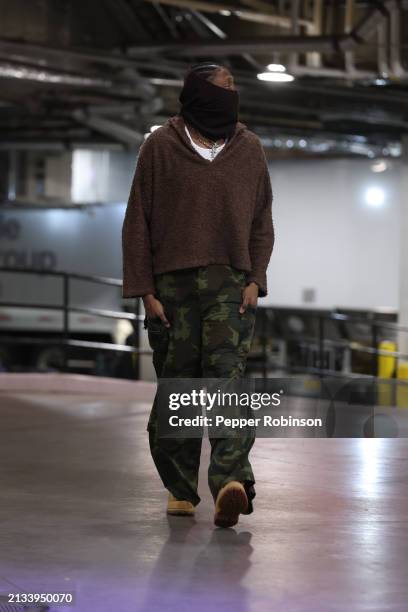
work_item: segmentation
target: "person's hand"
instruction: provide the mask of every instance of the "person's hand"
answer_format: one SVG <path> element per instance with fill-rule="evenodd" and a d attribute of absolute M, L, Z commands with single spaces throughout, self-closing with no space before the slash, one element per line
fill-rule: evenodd
<path fill-rule="evenodd" d="M 245 312 L 248 305 L 252 305 L 253 307 L 257 307 L 257 303 L 259 291 L 259 286 L 254 282 L 250 282 L 244 289 L 242 293 L 242 302 L 240 306 L 239 312 L 242 314 Z"/>
<path fill-rule="evenodd" d="M 158 317 L 160 318 L 166 327 L 170 327 L 170 324 L 165 314 L 163 304 L 152 294 L 148 294 L 143 297 L 143 301 L 146 314 L 147 317 L 152 319 Z"/>

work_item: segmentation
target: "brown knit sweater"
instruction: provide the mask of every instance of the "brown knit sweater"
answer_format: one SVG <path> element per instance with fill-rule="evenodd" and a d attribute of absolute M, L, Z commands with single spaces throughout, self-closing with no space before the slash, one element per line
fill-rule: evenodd
<path fill-rule="evenodd" d="M 272 218 L 272 190 L 265 154 L 258 136 L 239 121 L 235 132 L 213 161 L 203 158 L 192 146 L 185 131 L 183 118 L 176 114 L 149 135 L 140 148 L 122 230 L 123 270 L 123 287 L 122 294 L 124 298 L 136 297 L 155 292 L 154 274 L 186 268 L 204 266 L 212 263 L 227 264 L 247 272 L 247 283 L 254 281 L 259 285 L 259 298 L 267 295 L 266 271 L 274 245 L 274 228 Z"/>

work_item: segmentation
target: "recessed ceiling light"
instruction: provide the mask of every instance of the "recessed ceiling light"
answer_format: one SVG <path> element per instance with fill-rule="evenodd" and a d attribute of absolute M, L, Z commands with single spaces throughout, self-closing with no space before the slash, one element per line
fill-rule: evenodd
<path fill-rule="evenodd" d="M 287 73 L 271 72 L 264 72 L 262 73 L 258 73 L 257 76 L 258 79 L 261 80 L 273 82 L 289 82 L 294 80 L 293 76 Z"/>

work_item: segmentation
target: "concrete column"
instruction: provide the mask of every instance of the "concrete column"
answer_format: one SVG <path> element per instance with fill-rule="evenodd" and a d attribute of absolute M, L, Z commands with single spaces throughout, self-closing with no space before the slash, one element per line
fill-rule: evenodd
<path fill-rule="evenodd" d="M 399 312 L 398 321 L 400 324 L 408 327 L 408 134 L 405 134 L 402 139 L 402 160 L 400 188 L 400 245 L 399 268 Z M 398 345 L 399 351 L 408 355 L 408 332 L 399 332 L 398 339 Z M 408 362 L 408 358 L 401 360 Z"/>

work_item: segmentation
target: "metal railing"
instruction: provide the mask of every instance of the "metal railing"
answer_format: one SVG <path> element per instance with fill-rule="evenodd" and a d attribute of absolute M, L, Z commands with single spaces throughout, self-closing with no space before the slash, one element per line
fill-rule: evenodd
<path fill-rule="evenodd" d="M 63 371 L 68 371 L 68 353 L 69 347 L 92 349 L 104 351 L 115 351 L 139 355 L 144 354 L 152 354 L 151 350 L 140 350 L 140 342 L 139 325 L 133 325 L 135 336 L 134 346 L 104 342 L 70 338 L 69 313 L 84 313 L 99 317 L 120 320 L 127 320 L 131 322 L 142 322 L 145 316 L 140 314 L 140 300 L 136 298 L 136 312 L 132 313 L 87 307 L 70 306 L 71 281 L 80 280 L 115 287 L 122 288 L 122 280 L 95 275 L 89 275 L 60 271 L 36 270 L 24 268 L 13 268 L 4 266 L 0 268 L 0 273 L 30 274 L 36 276 L 46 276 L 59 278 L 62 282 L 62 302 L 59 306 L 35 302 L 16 302 L 0 300 L 0 306 L 4 307 L 33 308 L 62 311 L 63 315 L 62 327 L 60 337 L 54 338 L 41 338 L 25 335 L 21 336 L 7 335 L 0 330 L 0 340 L 13 344 L 41 344 L 48 345 L 53 344 L 63 347 Z M 139 367 L 136 367 L 135 377 L 139 379 Z"/>
<path fill-rule="evenodd" d="M 62 304 L 55 305 L 27 302 L 22 303 L 0 300 L 0 307 L 37 308 L 62 311 L 63 318 L 60 336 L 55 338 L 42 338 L 24 335 L 20 336 L 5 333 L 0 330 L 0 341 L 4 343 L 17 344 L 55 344 L 63 347 L 63 362 L 62 371 L 68 371 L 68 352 L 70 347 L 108 351 L 115 351 L 140 355 L 153 353 L 150 349 L 140 349 L 140 323 L 145 318 L 140 313 L 140 299 L 136 298 L 135 313 L 87 307 L 70 306 L 71 282 L 75 279 L 115 287 L 122 289 L 122 280 L 102 276 L 46 270 L 37 270 L 29 268 L 15 268 L 4 266 L 0 268 L 0 273 L 26 274 L 61 278 L 62 284 Z M 346 373 L 324 367 L 326 347 L 338 347 L 353 351 L 371 354 L 371 375 L 347 373 L 349 377 L 358 376 L 378 379 L 378 355 L 396 358 L 396 368 L 399 358 L 408 359 L 408 355 L 397 351 L 385 351 L 378 348 L 379 330 L 387 328 L 396 332 L 408 332 L 408 327 L 382 320 L 368 320 L 367 318 L 342 314 L 308 310 L 318 321 L 318 336 L 303 336 L 302 341 L 308 344 L 316 346 L 318 357 L 316 367 L 282 365 L 283 371 L 319 375 L 344 376 Z M 70 338 L 69 314 L 74 312 L 90 314 L 99 317 L 121 320 L 127 320 L 133 323 L 134 337 L 133 346 L 122 344 Z M 335 340 L 325 337 L 325 324 L 328 320 L 350 323 L 362 323 L 371 327 L 371 346 L 348 340 Z M 262 357 L 262 375 L 266 378 L 271 369 L 268 350 L 268 339 L 270 335 L 268 313 L 277 310 L 297 313 L 300 309 L 265 307 L 259 307 L 261 351 Z M 140 378 L 139 360 L 136 360 L 135 378 Z"/>
<path fill-rule="evenodd" d="M 378 356 L 395 357 L 395 371 L 398 369 L 398 359 L 408 359 L 408 354 L 398 351 L 385 350 L 378 348 L 380 333 L 380 329 L 388 329 L 396 333 L 408 333 L 408 327 L 397 323 L 375 319 L 369 320 L 365 317 L 326 312 L 322 313 L 308 309 L 311 315 L 318 320 L 318 332 L 316 336 L 302 336 L 302 342 L 311 346 L 317 344 L 317 363 L 316 367 L 284 365 L 281 369 L 288 372 L 307 373 L 319 376 L 343 376 L 385 380 L 392 383 L 392 379 L 379 379 L 378 372 Z M 340 371 L 324 367 L 325 363 L 325 352 L 327 347 L 332 348 L 340 348 L 355 352 L 365 353 L 371 355 L 371 374 L 366 374 Z M 353 324 L 362 324 L 369 327 L 371 331 L 371 341 L 369 346 L 354 340 L 335 340 L 325 337 L 325 324 L 328 320 Z M 267 344 L 270 334 L 268 316 L 268 310 L 276 310 L 273 308 L 263 308 L 258 311 L 261 318 L 260 328 L 261 332 L 262 371 L 264 378 L 269 373 Z M 279 309 L 280 313 L 285 310 L 289 313 L 299 312 L 299 309 L 287 307 Z"/>

